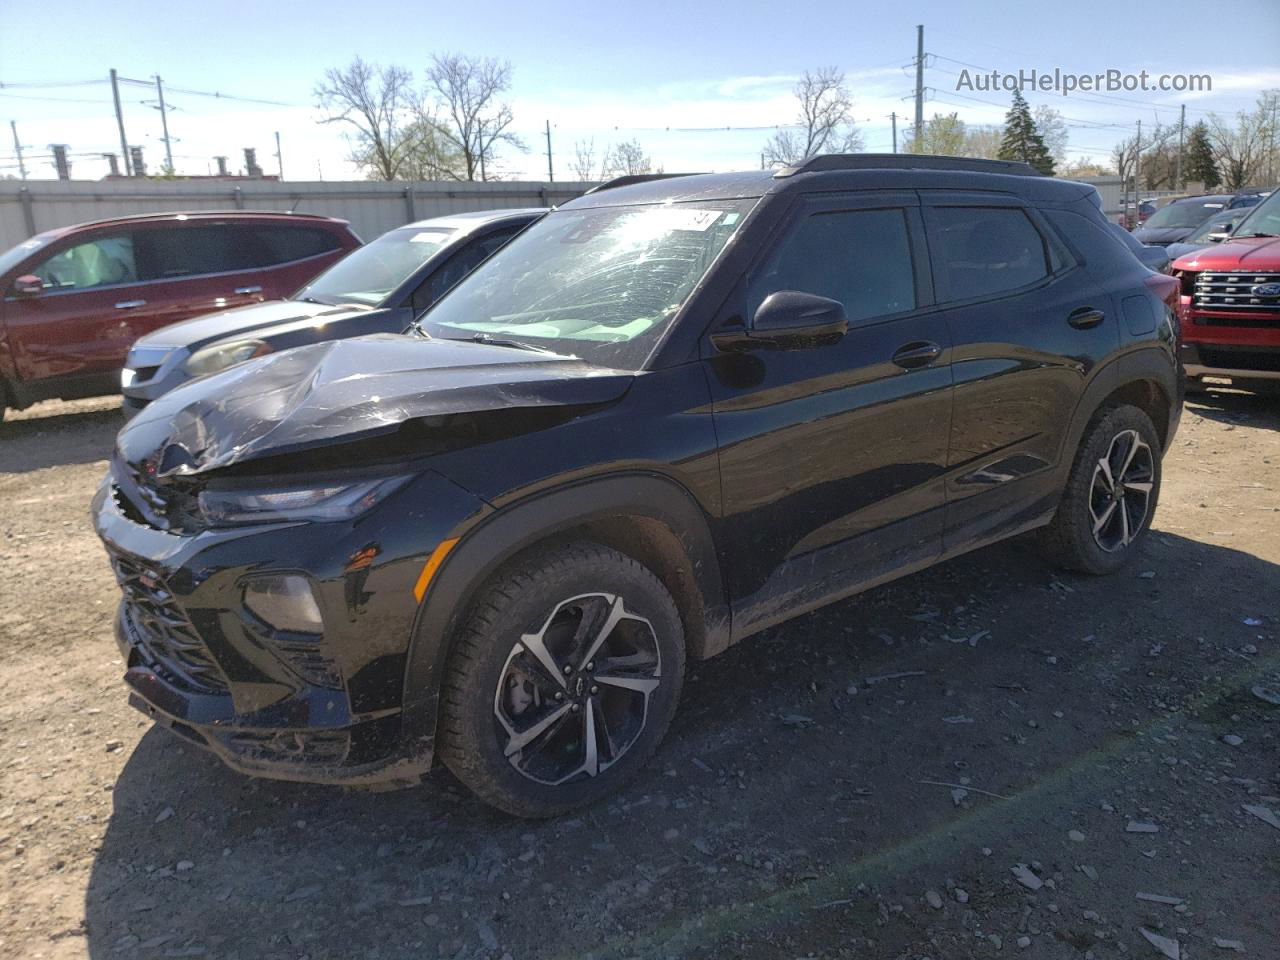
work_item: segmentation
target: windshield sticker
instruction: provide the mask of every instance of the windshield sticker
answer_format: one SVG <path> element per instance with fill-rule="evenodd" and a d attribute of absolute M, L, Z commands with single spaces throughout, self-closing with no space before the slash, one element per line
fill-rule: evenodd
<path fill-rule="evenodd" d="M 665 227 L 670 230 L 684 230 L 701 232 L 710 228 L 722 215 L 725 211 L 700 209 L 668 208 L 655 215 L 660 216 Z"/>

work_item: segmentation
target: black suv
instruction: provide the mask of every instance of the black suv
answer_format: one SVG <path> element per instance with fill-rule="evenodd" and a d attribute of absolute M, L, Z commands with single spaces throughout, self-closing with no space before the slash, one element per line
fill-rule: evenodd
<path fill-rule="evenodd" d="M 134 704 L 245 773 L 323 782 L 414 781 L 438 757 L 483 800 L 522 816 L 551 816 L 611 793 L 654 752 L 675 711 L 687 658 L 708 658 L 748 635 L 898 576 L 1035 527 L 1054 562 L 1098 575 L 1119 569 L 1143 539 L 1160 493 L 1161 459 L 1180 418 L 1175 279 L 1148 271 L 1113 233 L 1090 186 L 1037 176 L 1024 164 L 925 157 L 825 156 L 782 171 L 617 180 L 547 215 L 483 264 L 417 321 L 417 334 L 369 336 L 273 353 L 179 387 L 148 406 L 124 430 L 92 512 L 124 592 L 116 623 Z"/>

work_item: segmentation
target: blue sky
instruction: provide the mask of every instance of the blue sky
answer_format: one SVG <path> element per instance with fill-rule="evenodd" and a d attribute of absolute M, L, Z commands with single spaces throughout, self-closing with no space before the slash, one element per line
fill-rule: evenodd
<path fill-rule="evenodd" d="M 352 175 L 337 128 L 317 125 L 311 91 L 326 67 L 344 64 L 354 55 L 420 70 L 432 52 L 450 50 L 511 60 L 516 129 L 531 145 L 528 153 L 508 151 L 501 161 L 506 176 L 546 177 L 544 121 L 551 120 L 557 179 L 569 179 L 575 142 L 594 139 L 597 154 L 612 142 L 635 138 L 669 171 L 755 167 L 768 130 L 750 130 L 794 119 L 790 87 L 803 70 L 832 64 L 846 71 L 867 150 L 889 150 L 891 110 L 910 116 L 916 23 L 926 24 L 928 114 L 956 111 L 969 123 L 999 122 L 1007 93 L 956 95 L 956 74 L 969 64 L 1011 72 L 1022 69 L 1212 74 L 1212 94 L 1028 95 L 1072 118 L 1070 158 L 1104 154 L 1137 123 L 1176 122 L 1178 103 L 1187 103 L 1189 120 L 1250 107 L 1259 89 L 1280 86 L 1280 5 L 1274 0 L 1237 0 L 1225 19 L 1202 0 L 1097 8 L 1039 2 L 991 3 L 853 4 L 828 0 L 806 4 L 669 2 L 594 6 L 570 2 L 450 4 L 379 0 L 231 2 L 59 0 L 56 18 L 42 4 L 6 4 L 0 46 L 0 122 L 16 120 L 35 175 L 49 177 L 48 143 L 70 143 L 76 176 L 100 177 L 106 163 L 87 155 L 119 148 L 107 85 L 6 86 L 104 79 L 110 66 L 131 78 L 164 77 L 177 164 L 180 172 L 205 173 L 220 152 L 241 166 L 240 147 L 255 146 L 264 168 L 275 169 L 273 132 L 281 132 L 286 178 L 335 179 Z M 152 92 L 126 86 L 126 121 L 131 142 L 143 144 L 153 169 L 163 159 L 158 113 L 146 103 Z M 279 101 L 287 107 L 227 101 L 178 92 L 178 87 Z M 0 173 L 15 173 L 8 131 L 0 129 Z M 1229 42 L 1205 44 L 1208 33 Z"/>

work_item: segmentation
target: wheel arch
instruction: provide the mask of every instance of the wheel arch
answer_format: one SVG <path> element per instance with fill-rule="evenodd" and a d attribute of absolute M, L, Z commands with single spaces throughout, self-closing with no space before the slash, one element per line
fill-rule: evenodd
<path fill-rule="evenodd" d="M 686 652 L 690 658 L 705 658 L 729 646 L 730 618 L 718 556 L 707 517 L 692 495 L 674 480 L 657 474 L 635 473 L 586 481 L 528 497 L 499 509 L 463 535 L 433 579 L 416 616 L 406 663 L 403 698 L 404 742 L 431 751 L 439 718 L 439 691 L 453 639 L 478 594 L 499 572 L 532 550 L 580 539 L 591 540 L 630 556 L 650 568 L 672 595 L 686 628 Z"/>
<path fill-rule="evenodd" d="M 1093 377 L 1076 407 L 1061 462 L 1065 472 L 1069 470 L 1085 431 L 1103 410 L 1127 404 L 1138 407 L 1152 419 L 1163 450 L 1167 449 L 1176 429 L 1181 403 L 1176 364 L 1166 349 L 1152 346 L 1128 353 L 1111 361 Z"/>

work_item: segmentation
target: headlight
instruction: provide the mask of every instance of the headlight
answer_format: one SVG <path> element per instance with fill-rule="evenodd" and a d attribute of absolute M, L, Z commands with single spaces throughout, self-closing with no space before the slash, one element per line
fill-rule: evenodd
<path fill-rule="evenodd" d="M 271 352 L 273 347 L 261 340 L 246 340 L 206 347 L 192 354 L 183 364 L 183 370 L 192 376 L 200 376 L 221 370 L 237 363 Z"/>
<path fill-rule="evenodd" d="M 366 511 L 408 482 L 408 476 L 353 483 L 338 483 L 322 486 L 247 491 L 206 489 L 198 495 L 199 508 L 206 522 L 214 526 L 293 520 L 335 521 L 352 518 Z"/>

